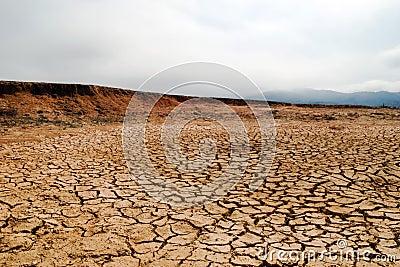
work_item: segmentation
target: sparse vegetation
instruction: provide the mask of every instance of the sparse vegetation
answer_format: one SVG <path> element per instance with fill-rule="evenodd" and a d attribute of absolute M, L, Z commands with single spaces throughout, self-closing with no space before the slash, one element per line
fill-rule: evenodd
<path fill-rule="evenodd" d="M 10 117 L 14 117 L 18 115 L 18 109 L 16 108 L 11 107 L 7 107 L 5 108 L 0 108 L 0 116 Z"/>

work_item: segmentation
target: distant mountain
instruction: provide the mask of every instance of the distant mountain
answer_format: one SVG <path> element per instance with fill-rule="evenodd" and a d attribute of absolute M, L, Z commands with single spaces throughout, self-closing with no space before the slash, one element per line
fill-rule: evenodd
<path fill-rule="evenodd" d="M 286 90 L 287 91 L 275 90 L 265 91 L 264 94 L 268 101 L 272 101 L 285 102 L 299 104 L 334 104 L 355 105 L 378 106 L 387 106 L 400 108 L 400 92 L 389 92 L 385 91 L 373 92 L 365 92 L 343 93 L 331 90 L 321 90 L 306 88 L 302 89 Z"/>

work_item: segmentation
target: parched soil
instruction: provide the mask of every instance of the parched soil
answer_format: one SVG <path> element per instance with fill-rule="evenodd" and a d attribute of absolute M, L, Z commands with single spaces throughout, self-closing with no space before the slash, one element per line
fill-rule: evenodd
<path fill-rule="evenodd" d="M 223 199 L 199 207 L 179 209 L 154 201 L 130 176 L 122 150 L 121 124 L 89 125 L 78 127 L 62 127 L 50 123 L 27 127 L 15 126 L 3 130 L 0 143 L 0 266 L 279 266 L 286 264 L 313 266 L 398 266 L 400 260 L 400 111 L 389 109 L 347 108 L 273 105 L 277 135 L 277 148 L 275 160 L 264 182 L 256 192 L 251 193 L 240 183 Z M 341 261 L 325 258 L 315 261 L 301 260 L 294 262 L 283 262 L 275 257 L 262 260 L 264 250 L 309 251 L 321 252 L 333 250 L 339 251 L 337 240 L 346 241 L 345 250 L 370 251 L 371 261 L 350 259 Z M 195 155 L 196 147 L 184 142 L 183 147 L 189 157 Z M 382 262 L 377 258 L 380 254 L 396 256 L 396 262 Z M 223 169 L 227 157 L 220 157 L 213 176 Z M 155 157 L 154 162 L 162 159 Z"/>

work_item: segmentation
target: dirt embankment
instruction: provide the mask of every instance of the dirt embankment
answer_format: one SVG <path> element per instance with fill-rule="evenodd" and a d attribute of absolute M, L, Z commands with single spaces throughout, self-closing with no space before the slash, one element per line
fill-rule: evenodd
<path fill-rule="evenodd" d="M 123 115 L 131 97 L 134 92 L 130 90 L 126 90 L 99 86 L 74 84 L 37 83 L 27 82 L 18 82 L 0 81 L 0 120 L 3 125 L 9 125 L 53 122 L 62 124 L 76 122 L 89 122 L 97 120 L 120 120 Z"/>

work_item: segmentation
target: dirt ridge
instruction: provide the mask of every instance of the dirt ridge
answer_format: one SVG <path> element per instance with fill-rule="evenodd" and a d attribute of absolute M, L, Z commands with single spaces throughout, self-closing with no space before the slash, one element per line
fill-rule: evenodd
<path fill-rule="evenodd" d="M 0 95 L 8 94 L 23 93 L 30 93 L 33 95 L 49 95 L 54 97 L 61 96 L 83 96 L 87 95 L 91 96 L 99 94 L 108 95 L 114 94 L 121 95 L 132 95 L 134 91 L 130 90 L 110 87 L 93 85 L 79 84 L 46 83 L 44 82 L 31 82 L 9 81 L 0 81 Z"/>

